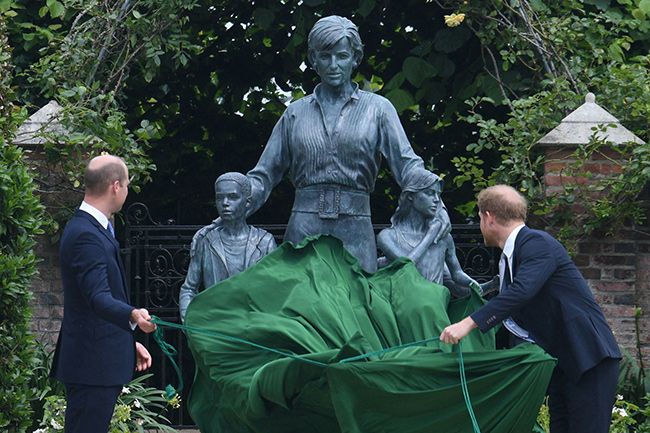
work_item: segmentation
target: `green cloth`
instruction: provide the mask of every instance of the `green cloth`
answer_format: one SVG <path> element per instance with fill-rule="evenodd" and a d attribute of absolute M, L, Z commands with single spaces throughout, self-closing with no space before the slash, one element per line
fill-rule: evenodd
<path fill-rule="evenodd" d="M 218 284 L 196 296 L 189 306 L 186 318 L 188 342 L 196 363 L 197 371 L 188 404 L 190 413 L 202 432 L 319 433 L 389 433 L 472 432 L 471 422 L 461 389 L 457 347 L 435 341 L 423 346 L 407 347 L 351 362 L 337 362 L 343 359 L 438 336 L 445 326 L 462 318 L 482 305 L 482 299 L 475 293 L 464 299 L 450 301 L 449 291 L 422 278 L 411 261 L 403 259 L 373 274 L 366 274 L 336 238 L 322 236 L 308 239 L 297 246 L 286 243 L 248 270 Z M 462 345 L 468 388 L 477 421 L 483 433 L 530 433 L 556 361 L 536 346 L 527 344 L 511 350 L 494 350 L 494 334 L 475 330 L 463 340 Z M 318 365 L 210 335 L 192 329 L 229 335 L 264 346 L 291 352 L 328 365 Z"/>

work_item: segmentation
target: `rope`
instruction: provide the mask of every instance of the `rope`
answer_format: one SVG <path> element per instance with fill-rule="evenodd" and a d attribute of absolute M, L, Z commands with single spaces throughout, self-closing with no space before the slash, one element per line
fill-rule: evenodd
<path fill-rule="evenodd" d="M 217 337 L 227 341 L 243 344 L 320 367 L 326 367 L 331 364 L 319 362 L 291 352 L 277 349 L 255 343 L 247 340 L 210 330 L 165 321 L 153 315 L 151 321 L 158 326 L 153 334 L 153 338 L 161 348 L 162 352 L 169 358 L 179 378 L 179 387 L 177 391 L 171 385 L 167 385 L 166 394 L 168 401 L 183 390 L 183 380 L 179 369 L 174 359 L 177 354 L 177 350 L 164 340 L 164 327 L 176 329 Z M 474 433 L 481 433 L 480 429 L 473 410 L 467 385 L 462 347 L 462 341 L 458 342 L 458 360 L 462 393 L 471 421 Z M 425 345 L 439 340 L 438 336 L 426 339 L 421 340 L 363 354 L 356 356 L 341 359 L 337 363 L 347 363 L 379 355 L 409 347 Z"/>
<path fill-rule="evenodd" d="M 461 387 L 468 412 L 472 423 L 472 427 L 475 433 L 480 433 L 480 429 L 474 413 L 470 398 L 469 392 L 467 386 L 467 381 L 465 375 L 465 371 L 463 354 L 462 347 L 462 340 L 459 340 L 458 345 L 458 360 L 459 366 Z"/>

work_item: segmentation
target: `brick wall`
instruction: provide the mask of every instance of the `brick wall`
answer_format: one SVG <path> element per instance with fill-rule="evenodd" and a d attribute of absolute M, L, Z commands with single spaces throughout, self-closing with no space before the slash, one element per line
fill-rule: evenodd
<path fill-rule="evenodd" d="M 38 274 L 32 279 L 32 322 L 31 329 L 38 341 L 52 348 L 55 346 L 63 315 L 63 290 L 60 276 L 57 234 L 51 233 L 40 237 L 35 251 L 39 261 L 37 266 Z M 21 143 L 33 171 L 35 180 L 38 186 L 38 193 L 42 203 L 46 206 L 48 212 L 56 218 L 61 220 L 65 219 L 67 210 L 73 208 L 81 202 L 82 194 L 71 187 L 59 168 L 48 163 L 41 145 Z"/>
<path fill-rule="evenodd" d="M 620 345 L 636 355 L 638 344 L 647 363 L 650 352 L 650 326 L 647 321 L 650 316 L 650 234 L 650 227 L 630 226 L 614 234 L 594 233 L 586 240 L 579 243 L 574 259 L 592 289 L 608 320 Z M 573 149 L 562 146 L 557 147 L 545 145 L 545 172 L 544 177 L 547 195 L 555 194 L 563 190 L 566 185 L 579 184 L 584 185 L 590 182 L 620 173 L 623 166 L 616 160 L 621 156 L 616 152 L 609 150 L 593 154 L 590 158 L 578 171 L 589 174 L 585 176 L 571 176 L 576 173 L 569 167 L 574 164 Z M 638 319 L 638 342 L 637 339 L 637 307 L 641 309 Z M 575 209 L 581 209 L 580 203 L 575 203 Z"/>
<path fill-rule="evenodd" d="M 33 298 L 32 303 L 32 332 L 41 343 L 53 348 L 57 338 L 63 316 L 63 292 L 59 267 L 58 245 L 53 245 L 48 236 L 40 236 L 36 252 L 40 260 L 38 267 L 38 274 L 32 281 Z"/>

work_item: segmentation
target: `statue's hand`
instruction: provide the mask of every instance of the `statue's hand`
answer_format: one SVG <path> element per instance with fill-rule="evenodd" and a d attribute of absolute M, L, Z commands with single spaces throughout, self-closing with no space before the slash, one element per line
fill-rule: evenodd
<path fill-rule="evenodd" d="M 481 295 L 483 294 L 483 291 L 481 286 L 478 282 L 473 279 L 470 280 L 469 285 L 470 289 Z"/>
<path fill-rule="evenodd" d="M 436 244 L 442 239 L 451 233 L 452 226 L 448 218 L 441 218 L 440 216 L 436 216 L 434 220 L 434 224 L 431 225 L 439 225 L 439 230 L 437 234 L 434 238 L 433 243 Z M 436 222 L 439 224 L 435 224 Z"/>
<path fill-rule="evenodd" d="M 500 284 L 500 280 L 498 275 L 496 275 L 490 280 L 481 284 L 480 285 L 481 290 L 480 292 L 482 296 L 498 291 Z"/>

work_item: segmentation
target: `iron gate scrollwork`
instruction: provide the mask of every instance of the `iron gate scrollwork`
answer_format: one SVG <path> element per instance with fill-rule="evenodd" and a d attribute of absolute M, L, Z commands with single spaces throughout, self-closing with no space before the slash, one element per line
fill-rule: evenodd
<path fill-rule="evenodd" d="M 122 253 L 133 306 L 146 308 L 150 313 L 170 322 L 181 323 L 178 308 L 178 295 L 189 265 L 189 249 L 193 235 L 203 225 L 180 225 L 173 222 L 159 223 L 153 220 L 146 205 L 142 203 L 134 203 L 126 210 Z M 456 244 L 457 256 L 465 272 L 480 282 L 488 280 L 497 273 L 498 256 L 495 250 L 484 246 L 483 239 L 477 224 L 453 225 L 452 235 Z M 180 409 L 167 413 L 174 428 L 189 427 L 195 425 L 186 409 L 187 396 L 194 374 L 194 363 L 184 335 L 180 330 L 165 329 L 165 339 L 178 350 L 177 361 L 182 372 L 185 386 L 181 396 L 183 402 Z M 177 386 L 178 381 L 175 370 L 150 336 L 139 333 L 139 338 L 148 348 L 153 358 L 152 376 L 148 384 L 163 390 L 168 383 Z M 285 225 L 257 225 L 274 235 L 278 244 L 282 242 Z M 387 225 L 374 225 L 376 234 Z"/>

